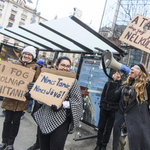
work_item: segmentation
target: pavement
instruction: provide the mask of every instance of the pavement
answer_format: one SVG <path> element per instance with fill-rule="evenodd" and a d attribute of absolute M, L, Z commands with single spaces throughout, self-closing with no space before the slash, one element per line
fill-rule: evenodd
<path fill-rule="evenodd" d="M 97 135 L 97 131 L 93 128 L 82 122 L 81 121 L 73 134 L 69 134 L 66 141 L 64 150 L 94 150 L 94 149 L 96 145 L 96 138 L 93 136 Z M 14 145 L 14 149 L 17 150 L 26 150 L 35 143 L 36 139 L 36 136 L 37 126 L 32 117 L 30 113 L 26 112 L 23 119 L 21 121 L 19 132 L 16 138 Z M 0 116 L 0 143 L 2 140 L 2 138 L 1 138 L 3 126 L 4 117 Z M 111 137 L 106 150 L 112 150 L 112 134 Z M 80 139 L 85 137 L 90 137 L 90 138 L 82 140 Z M 2 108 L 0 108 L 0 115 L 2 111 Z M 0 101 L 0 107 L 2 102 L 3 101 Z M 75 139 L 77 140 L 74 140 Z"/>

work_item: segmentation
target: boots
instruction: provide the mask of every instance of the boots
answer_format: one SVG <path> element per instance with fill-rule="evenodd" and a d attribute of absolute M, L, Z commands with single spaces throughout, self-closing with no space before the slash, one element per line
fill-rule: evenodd
<path fill-rule="evenodd" d="M 4 150 L 6 148 L 7 144 L 6 143 L 2 143 L 1 145 L 0 143 L 0 150 Z"/>
<path fill-rule="evenodd" d="M 40 146 L 35 143 L 34 145 L 27 149 L 28 150 L 36 150 L 40 148 Z"/>
<path fill-rule="evenodd" d="M 102 150 L 106 150 L 106 147 L 102 146 L 101 149 Z"/>
<path fill-rule="evenodd" d="M 9 145 L 3 150 L 14 150 L 13 145 Z"/>
<path fill-rule="evenodd" d="M 100 146 L 98 145 L 97 145 L 94 150 L 101 150 Z"/>

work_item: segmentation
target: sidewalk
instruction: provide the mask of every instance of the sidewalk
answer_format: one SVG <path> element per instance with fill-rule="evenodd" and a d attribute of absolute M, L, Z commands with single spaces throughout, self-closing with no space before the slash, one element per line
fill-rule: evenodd
<path fill-rule="evenodd" d="M 78 127 L 74 133 L 68 135 L 64 150 L 94 150 L 96 143 L 96 138 L 92 138 L 84 140 L 76 141 L 72 139 L 77 138 L 93 135 L 95 135 L 98 133 L 93 128 L 81 122 L 80 123 L 80 127 Z M 35 143 L 36 137 L 37 126 L 36 124 L 29 113 L 26 112 L 25 115 L 24 119 L 22 120 L 21 121 L 19 132 L 17 138 L 16 138 L 14 146 L 15 150 L 26 150 Z M 3 123 L 4 117 L 0 117 L 0 142 L 2 141 L 1 136 L 2 131 L 3 127 Z M 112 136 L 110 140 L 110 141 L 107 147 L 107 150 L 112 150 Z M 0 107 L 0 113 L 2 112 L 2 109 Z M 2 101 L 0 101 L 0 106 L 1 106 Z"/>

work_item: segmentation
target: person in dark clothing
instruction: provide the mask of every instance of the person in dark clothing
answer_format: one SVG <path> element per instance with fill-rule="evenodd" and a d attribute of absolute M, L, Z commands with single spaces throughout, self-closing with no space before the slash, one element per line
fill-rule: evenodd
<path fill-rule="evenodd" d="M 119 101 L 119 107 L 115 117 L 113 133 L 113 150 L 150 150 L 150 116 L 149 112 L 150 98 L 150 82 L 148 78 L 148 72 L 146 68 L 143 64 L 138 64 L 133 66 L 130 70 L 130 72 L 129 76 L 121 88 L 115 92 L 116 96 L 116 99 L 120 100 Z"/>
<path fill-rule="evenodd" d="M 108 144 L 109 140 L 111 133 L 114 122 L 115 116 L 115 114 L 118 109 L 118 102 L 114 97 L 115 92 L 121 85 L 121 74 L 120 76 L 119 72 L 115 72 L 112 77 L 115 80 L 113 81 L 107 81 L 105 85 L 101 96 L 100 107 L 100 116 L 98 128 L 99 128 L 97 138 L 97 145 L 94 150 L 106 150 L 107 142 Z"/>

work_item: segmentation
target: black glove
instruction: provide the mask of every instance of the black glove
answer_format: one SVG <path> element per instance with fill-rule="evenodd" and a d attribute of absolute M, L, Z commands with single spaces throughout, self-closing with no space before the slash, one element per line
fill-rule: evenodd
<path fill-rule="evenodd" d="M 25 98 L 28 100 L 33 100 L 33 98 L 31 98 L 31 94 L 28 92 L 26 93 L 25 94 Z"/>
<path fill-rule="evenodd" d="M 34 82 L 29 82 L 29 84 L 27 86 L 28 90 L 30 91 L 34 85 Z"/>
<path fill-rule="evenodd" d="M 60 111 L 63 107 L 63 105 L 61 105 L 61 107 L 57 109 L 57 106 L 56 105 L 52 105 L 51 108 L 52 110 L 56 112 Z"/>

